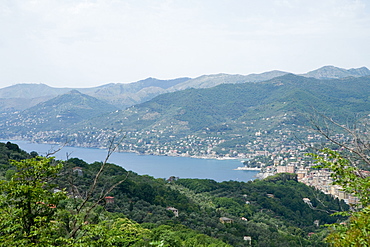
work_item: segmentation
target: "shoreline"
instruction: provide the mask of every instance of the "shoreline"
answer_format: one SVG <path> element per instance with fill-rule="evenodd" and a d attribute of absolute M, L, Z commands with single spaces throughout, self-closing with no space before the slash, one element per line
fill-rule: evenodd
<path fill-rule="evenodd" d="M 121 153 L 135 153 L 139 155 L 150 156 L 150 155 L 157 156 L 179 157 L 190 158 L 199 159 L 220 160 L 220 161 L 229 160 L 234 160 L 241 161 L 241 162 L 245 160 L 245 158 L 223 157 L 208 156 L 190 155 L 174 154 L 176 153 L 166 154 L 146 153 L 142 153 L 137 151 L 131 150 L 133 151 L 127 150 L 118 150 L 114 152 Z M 95 146 L 83 145 L 75 145 L 77 146 L 62 144 L 63 143 L 51 142 L 40 142 L 22 139 L 2 139 L 0 142 L 4 142 L 6 143 L 7 141 L 12 142 L 20 141 L 25 142 L 37 144 L 43 144 L 52 145 L 60 147 L 87 148 L 103 150 L 108 150 L 108 148 L 100 146 L 100 147 Z M 236 170 L 238 169 L 233 169 Z"/>
<path fill-rule="evenodd" d="M 206 179 L 210 179 L 218 182 L 229 181 L 237 181 L 246 182 L 257 179 L 255 176 L 258 171 L 234 171 L 233 169 L 240 166 L 240 162 L 233 160 L 229 160 L 219 161 L 215 159 L 207 159 L 183 157 L 144 155 L 138 155 L 135 153 L 122 152 L 120 153 L 114 153 L 110 158 L 108 162 L 122 167 L 128 171 L 131 171 L 141 175 L 146 175 L 162 179 L 166 179 L 172 176 L 183 178 Z M 71 158 L 75 158 L 80 159 L 89 164 L 100 162 L 105 159 L 107 152 L 105 149 L 86 148 L 65 146 L 62 150 L 54 155 L 56 159 L 64 161 L 67 159 L 66 154 Z M 44 156 L 51 148 L 58 149 L 59 145 L 37 144 L 33 142 L 17 140 L 18 141 L 12 141 L 8 139 L 4 142 L 10 141 L 18 145 L 23 150 L 28 152 L 35 151 Z"/>
<path fill-rule="evenodd" d="M 261 171 L 262 169 L 263 168 L 253 167 L 238 167 L 235 169 L 232 170 L 241 170 L 256 171 Z"/>

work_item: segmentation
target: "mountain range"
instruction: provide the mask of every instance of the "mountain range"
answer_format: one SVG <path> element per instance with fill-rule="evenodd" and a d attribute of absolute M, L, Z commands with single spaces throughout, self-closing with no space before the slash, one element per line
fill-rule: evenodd
<path fill-rule="evenodd" d="M 76 90 L 73 90 L 31 107 L 19 113 L 12 114 L 11 117 L 6 116 L 3 121 L 7 123 L 8 126 L 13 126 L 14 133 L 18 132 L 18 129 L 30 131 L 37 131 L 41 130 L 45 131 L 54 130 L 62 130 L 67 128 L 71 128 L 71 126 L 81 121 L 99 116 L 105 113 L 117 110 L 118 108 L 105 102 L 91 96 L 83 94 Z"/>
<path fill-rule="evenodd" d="M 161 81 L 150 78 L 133 84 L 109 84 L 93 89 L 86 89 L 85 93 L 73 90 L 21 111 L 1 114 L 0 138 L 12 138 L 31 139 L 35 141 L 62 142 L 68 141 L 71 145 L 93 146 L 97 147 L 104 146 L 108 139 L 118 133 L 126 133 L 126 149 L 131 151 L 156 153 L 162 147 L 170 147 L 175 150 L 184 149 L 188 154 L 190 150 L 220 154 L 238 149 L 242 146 L 246 149 L 245 143 L 250 143 L 264 132 L 266 140 L 278 140 L 282 134 L 287 141 L 291 132 L 302 133 L 307 137 L 307 131 L 303 129 L 308 126 L 311 118 L 318 113 L 323 114 L 343 124 L 348 124 L 356 117 L 367 117 L 370 113 L 370 105 L 368 93 L 370 89 L 370 76 L 360 76 L 369 72 L 366 68 L 347 70 L 330 67 L 323 68 L 303 75 L 297 75 L 275 71 L 254 77 L 254 81 L 243 81 L 244 76 L 223 74 L 199 77 L 195 79 L 183 78 L 166 81 Z M 109 96 L 121 96 L 128 92 L 138 92 L 161 87 L 162 93 L 145 102 L 122 109 L 102 99 L 88 95 L 87 92 Z M 197 149 L 187 143 L 207 139 L 207 143 L 197 143 Z M 271 77 L 271 79 L 259 81 L 255 78 L 262 78 Z M 343 77 L 345 71 L 352 75 Z M 328 75 L 342 78 L 330 79 Z M 46 85 L 37 85 L 44 89 Z M 217 85 L 212 87 L 210 81 Z"/>
<path fill-rule="evenodd" d="M 73 90 L 77 90 L 82 93 L 96 98 L 114 106 L 120 109 L 124 109 L 133 105 L 142 103 L 164 93 L 173 92 L 191 88 L 208 88 L 223 84 L 233 84 L 249 82 L 259 82 L 264 81 L 287 74 L 289 72 L 277 71 L 276 70 L 259 74 L 241 75 L 218 74 L 212 75 L 205 75 L 192 79 L 187 77 L 170 80 L 162 80 L 151 78 L 131 83 L 111 83 L 96 87 L 86 88 L 57 88 L 48 86 L 44 84 L 18 84 L 0 89 L 0 112 L 9 112 L 20 111 L 36 105 Z M 351 77 L 357 77 L 370 75 L 370 71 L 365 67 L 354 69 L 343 69 L 332 66 L 325 66 L 316 70 L 300 75 L 320 79 L 329 79 Z"/>
<path fill-rule="evenodd" d="M 311 114 L 315 111 L 324 113 L 338 121 L 347 120 L 355 113 L 364 114 L 370 111 L 370 103 L 368 99 L 368 92 L 370 92 L 370 77 L 365 77 L 329 80 L 321 80 L 299 76 L 291 74 L 287 74 L 264 82 L 257 83 L 225 84 L 205 89 L 189 89 L 160 95 L 149 101 L 103 116 L 99 116 L 99 121 L 93 119 L 81 122 L 81 126 L 93 126 L 103 129 L 107 126 L 116 129 L 140 131 L 156 129 L 160 131 L 170 127 L 173 134 L 179 133 L 200 132 L 216 130 L 225 124 L 236 126 L 232 129 L 233 134 L 244 133 L 241 129 L 250 125 L 241 123 L 252 122 L 261 129 L 264 125 L 265 119 L 269 119 L 268 129 L 272 129 L 284 123 L 304 125 L 307 120 L 301 116 Z M 244 127 L 235 127 L 240 125 Z"/>

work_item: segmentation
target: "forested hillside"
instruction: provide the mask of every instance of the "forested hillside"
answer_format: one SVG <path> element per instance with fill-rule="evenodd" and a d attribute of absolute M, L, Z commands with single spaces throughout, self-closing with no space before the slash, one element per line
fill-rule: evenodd
<path fill-rule="evenodd" d="M 29 133 L 43 131 L 60 131 L 71 127 L 79 122 L 110 112 L 117 110 L 115 106 L 109 104 L 90 96 L 81 93 L 76 90 L 73 90 L 65 94 L 56 97 L 52 99 L 29 108 L 20 113 L 15 114 L 10 117 L 4 114 L 1 119 L 5 122 L 7 126 L 12 126 L 11 128 L 14 134 L 27 132 Z"/>
<path fill-rule="evenodd" d="M 89 165 L 82 160 L 74 158 L 61 163 L 37 156 L 35 152 L 28 154 L 12 143 L 0 143 L 1 169 L 1 183 L 0 206 L 2 225 L 0 237 L 5 246 L 12 246 L 7 242 L 11 233 L 14 241 L 43 241 L 42 236 L 51 227 L 58 228 L 55 236 L 49 236 L 48 242 L 58 237 L 66 243 L 70 241 L 90 246 L 101 241 L 111 241 L 112 246 L 146 246 L 150 245 L 159 246 L 245 246 L 247 242 L 244 237 L 250 237 L 254 246 L 327 246 L 322 241 L 327 233 L 321 226 L 328 223 L 340 222 L 345 219 L 338 216 L 331 216 L 331 213 L 348 209 L 346 204 L 303 184 L 297 182 L 295 174 L 281 174 L 268 179 L 245 183 L 232 181 L 219 183 L 212 180 L 184 179 L 172 177 L 168 179 L 155 179 L 149 176 L 140 176 L 113 164 L 96 162 Z M 22 211 L 17 201 L 23 198 L 23 202 L 28 200 L 35 201 L 35 216 L 42 212 L 43 206 L 36 202 L 41 200 L 47 206 L 47 217 L 40 229 L 39 238 L 18 234 L 23 229 L 21 225 L 8 225 L 15 215 L 9 215 L 10 207 Z M 31 180 L 40 181 L 40 187 L 35 186 L 30 188 L 35 196 L 31 198 L 21 192 Z M 73 223 L 80 215 L 84 215 L 80 228 L 74 233 Z M 93 190 L 92 183 L 103 163 L 105 167 Z M 103 192 L 119 181 L 118 186 L 106 195 Z M 39 169 L 44 169 L 43 176 L 35 176 Z M 120 239 L 121 234 L 130 234 L 131 238 Z M 311 206 L 304 202 L 303 198 L 310 198 Z M 169 209 L 174 208 L 178 210 L 178 216 Z M 24 173 L 28 173 L 28 179 L 23 181 Z M 50 222 L 59 222 L 64 224 L 50 225 Z M 120 226 L 121 232 L 115 231 L 117 224 Z M 112 224 L 110 231 L 102 230 Z M 9 158 L 20 161 L 9 163 Z M 19 190 L 17 196 L 13 193 L 15 189 Z M 86 203 L 81 206 L 81 202 L 86 199 Z M 36 157 L 32 160 L 21 160 Z M 85 231 L 85 237 L 80 237 Z M 89 207 L 96 203 L 96 207 Z"/>
<path fill-rule="evenodd" d="M 52 103 L 55 99 L 33 108 L 22 113 L 9 117 L 4 115 L 0 129 L 2 138 L 13 139 L 25 139 L 34 141 L 67 143 L 74 146 L 102 147 L 113 136 L 120 134 L 127 136 L 122 146 L 123 151 L 160 155 L 199 156 L 214 158 L 227 156 L 234 157 L 249 157 L 260 151 L 279 152 L 286 147 L 296 148 L 299 144 L 296 139 L 320 142 L 311 138 L 314 134 L 310 127 L 316 116 L 322 114 L 341 124 L 349 124 L 366 119 L 370 113 L 370 104 L 367 93 L 370 89 L 370 77 L 363 77 L 328 80 L 321 80 L 288 74 L 265 82 L 233 84 L 225 84 L 205 89 L 189 89 L 160 95 L 151 100 L 124 110 L 117 110 L 100 116 L 102 105 L 95 104 L 92 111 L 78 106 L 56 116 L 37 114 L 43 112 L 58 113 Z M 75 113 L 93 113 L 84 119 Z M 62 105 L 75 105 L 65 101 Z"/>

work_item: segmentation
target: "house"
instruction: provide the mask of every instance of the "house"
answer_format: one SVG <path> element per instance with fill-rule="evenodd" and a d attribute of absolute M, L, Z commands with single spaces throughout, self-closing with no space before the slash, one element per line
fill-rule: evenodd
<path fill-rule="evenodd" d="M 167 180 L 167 182 L 173 182 L 178 180 L 179 178 L 180 177 L 170 176 Z"/>
<path fill-rule="evenodd" d="M 311 203 L 310 199 L 308 198 L 303 198 L 304 203 L 308 204 Z"/>
<path fill-rule="evenodd" d="M 172 211 L 174 213 L 175 217 L 178 217 L 178 209 L 177 209 L 173 207 L 167 207 L 166 210 Z"/>
<path fill-rule="evenodd" d="M 252 238 L 249 236 L 244 236 L 243 240 L 244 239 L 246 242 L 247 240 L 248 245 L 251 245 Z"/>
<path fill-rule="evenodd" d="M 274 194 L 268 194 L 266 195 L 270 198 L 274 198 L 275 197 Z"/>
<path fill-rule="evenodd" d="M 319 220 L 315 220 L 314 223 L 315 226 L 318 227 L 319 227 L 319 223 L 320 221 Z"/>
<path fill-rule="evenodd" d="M 74 173 L 76 172 L 78 176 L 83 176 L 83 171 L 81 167 L 76 167 L 72 168 L 72 169 Z"/>
<path fill-rule="evenodd" d="M 106 196 L 108 197 L 105 197 L 106 203 L 114 203 L 114 197 L 110 196 Z"/>
<path fill-rule="evenodd" d="M 220 219 L 219 219 L 221 223 L 226 224 L 234 223 L 233 222 L 233 220 L 229 218 L 225 217 L 220 217 Z"/>

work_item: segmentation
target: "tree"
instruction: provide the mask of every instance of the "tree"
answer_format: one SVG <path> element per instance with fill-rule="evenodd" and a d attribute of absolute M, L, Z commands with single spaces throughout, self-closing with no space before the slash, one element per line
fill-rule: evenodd
<path fill-rule="evenodd" d="M 335 246 L 370 246 L 370 176 L 365 176 L 363 172 L 357 168 L 351 165 L 350 161 L 347 159 L 342 157 L 338 152 L 328 149 L 324 149 L 322 152 L 322 156 L 316 154 L 312 154 L 318 163 L 317 168 L 326 168 L 332 171 L 333 184 L 340 185 L 343 189 L 343 191 L 356 196 L 359 199 L 360 205 L 353 205 L 353 211 L 347 211 L 344 215 L 350 216 L 349 221 L 331 225 L 333 230 L 331 234 L 327 237 L 327 241 Z"/>
<path fill-rule="evenodd" d="M 60 201 L 67 198 L 64 191 L 53 193 L 54 186 L 51 182 L 57 175 L 62 167 L 62 162 L 57 162 L 52 158 L 36 157 L 31 159 L 19 161 L 12 161 L 11 164 L 16 167 L 16 172 L 9 181 L 0 181 L 0 242 L 5 243 L 12 243 L 12 245 L 20 245 L 48 243 L 56 227 L 57 212 Z"/>
<path fill-rule="evenodd" d="M 54 191 L 56 185 L 52 183 L 63 167 L 63 162 L 50 158 L 36 156 L 37 157 L 20 161 L 12 161 L 11 164 L 15 167 L 16 171 L 9 181 L 0 180 L 0 246 L 61 246 L 130 246 L 140 243 L 149 232 L 138 224 L 124 217 L 117 217 L 107 211 L 96 202 L 81 200 L 76 211 L 74 198 L 69 198 L 65 191 Z"/>
<path fill-rule="evenodd" d="M 329 235 L 326 240 L 334 246 L 370 246 L 370 177 L 367 172 L 359 168 L 369 169 L 370 163 L 370 145 L 368 133 L 368 127 L 365 120 L 352 128 L 347 127 L 339 124 L 333 120 L 324 116 L 325 127 L 321 128 L 318 124 L 314 125 L 315 129 L 327 139 L 331 143 L 336 145 L 337 151 L 326 148 L 319 151 L 319 154 L 311 154 L 315 159 L 317 164 L 316 168 L 325 168 L 332 171 L 333 184 L 341 186 L 342 190 L 347 193 L 358 197 L 359 204 L 352 206 L 352 210 L 340 214 L 350 216 L 348 221 L 337 224 L 330 225 L 332 231 Z M 335 127 L 348 135 L 332 134 L 329 130 L 329 124 Z"/>
<path fill-rule="evenodd" d="M 142 242 L 148 231 L 122 215 L 118 217 L 106 211 L 104 207 L 104 198 L 117 186 L 125 181 L 128 174 L 123 178 L 115 182 L 106 189 L 96 191 L 102 175 L 108 165 L 107 161 L 118 145 L 114 144 L 113 139 L 109 148 L 108 153 L 104 161 L 96 167 L 98 169 L 84 196 L 79 195 L 77 188 L 72 182 L 68 195 L 66 189 L 56 191 L 58 180 L 67 175 L 63 169 L 65 162 L 57 161 L 52 157 L 41 157 L 34 153 L 32 158 L 19 161 L 11 161 L 12 170 L 7 175 L 8 180 L 0 180 L 0 246 L 28 246 L 32 245 L 39 246 L 102 246 L 130 246 Z M 7 143 L 7 147 L 16 148 L 11 143 Z"/>
<path fill-rule="evenodd" d="M 366 207 L 359 212 L 352 213 L 352 214 L 348 222 L 345 224 L 334 225 L 333 228 L 334 231 L 326 238 L 327 242 L 331 243 L 332 245 L 337 247 L 346 246 L 370 246 L 370 208 Z"/>

